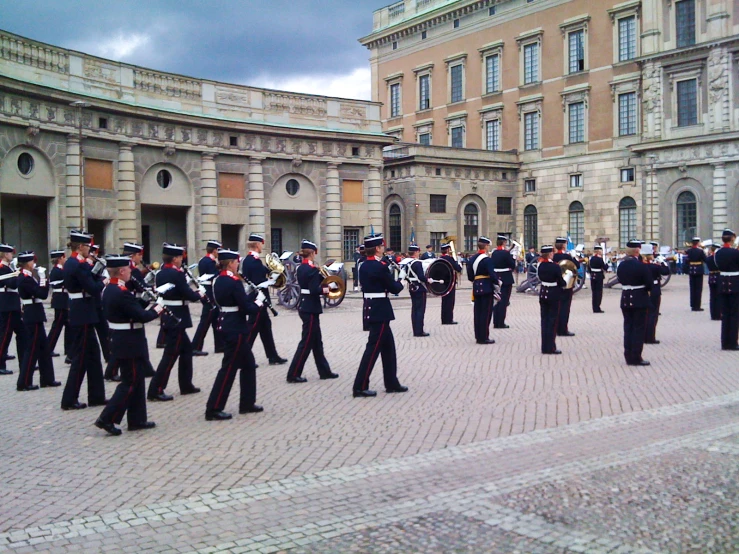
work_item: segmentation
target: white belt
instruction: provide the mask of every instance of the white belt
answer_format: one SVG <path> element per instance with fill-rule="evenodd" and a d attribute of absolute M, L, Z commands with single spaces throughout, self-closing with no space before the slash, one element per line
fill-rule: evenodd
<path fill-rule="evenodd" d="M 235 313 L 239 311 L 239 307 L 237 306 L 223 306 L 218 308 L 221 313 Z"/>
<path fill-rule="evenodd" d="M 168 306 L 184 306 L 186 305 L 186 301 L 182 300 L 163 300 L 163 305 Z"/>
<path fill-rule="evenodd" d="M 124 323 L 120 323 L 108 322 L 108 328 L 112 330 L 118 330 L 123 331 L 128 330 L 141 329 L 144 327 L 143 323 L 137 322 Z"/>
<path fill-rule="evenodd" d="M 542 282 L 540 283 L 542 286 L 549 287 L 554 287 L 558 286 L 558 283 L 554 282 Z"/>
<path fill-rule="evenodd" d="M 632 286 L 628 285 L 622 285 L 622 290 L 635 290 L 644 289 L 645 287 L 645 285 Z"/>
<path fill-rule="evenodd" d="M 300 293 L 304 295 L 308 295 L 312 294 L 310 290 L 308 289 L 302 289 L 301 288 Z"/>
<path fill-rule="evenodd" d="M 200 284 L 204 286 L 212 286 L 212 280 L 207 280 L 209 281 L 199 281 L 199 285 Z"/>
<path fill-rule="evenodd" d="M 723 271 L 719 273 L 722 276 L 739 276 L 739 272 L 723 272 Z"/>
<path fill-rule="evenodd" d="M 660 284 L 660 281 L 659 280 L 655 280 L 654 279 L 653 284 L 658 285 Z"/>
<path fill-rule="evenodd" d="M 592 269 L 589 271 L 594 272 L 600 272 L 603 270 L 601 269 Z"/>
<path fill-rule="evenodd" d="M 498 272 L 499 273 L 511 271 L 511 268 L 494 268 L 494 272 Z"/>
<path fill-rule="evenodd" d="M 134 294 L 137 299 L 141 299 L 143 297 L 143 293 L 139 292 L 138 292 Z"/>
<path fill-rule="evenodd" d="M 92 297 L 88 294 L 83 292 L 79 292 L 75 293 L 70 292 L 68 295 L 70 300 L 82 299 L 85 298 L 90 298 Z"/>
<path fill-rule="evenodd" d="M 0 289 L 0 293 L 12 293 L 16 294 L 18 293 L 17 289 Z"/>
<path fill-rule="evenodd" d="M 64 283 L 64 280 L 58 280 L 54 281 L 50 281 L 49 285 L 50 284 L 53 287 L 55 287 Z"/>
<path fill-rule="evenodd" d="M 370 299 L 387 298 L 387 293 L 364 293 L 364 295 L 363 295 L 365 299 Z"/>
<path fill-rule="evenodd" d="M 33 299 L 21 299 L 21 304 L 24 305 L 28 305 L 36 303 L 37 304 L 41 304 L 44 302 L 40 299 L 36 298 L 31 298 Z"/>
<path fill-rule="evenodd" d="M 54 288 L 52 286 L 52 294 L 57 294 L 66 293 L 66 289 L 64 287 Z"/>

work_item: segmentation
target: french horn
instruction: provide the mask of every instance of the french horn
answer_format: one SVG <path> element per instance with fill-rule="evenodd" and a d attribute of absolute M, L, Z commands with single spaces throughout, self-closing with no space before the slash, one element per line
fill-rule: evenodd
<path fill-rule="evenodd" d="M 574 262 L 568 259 L 563 259 L 558 264 L 561 270 L 563 278 L 566 284 L 565 289 L 573 289 L 576 283 L 577 279 L 578 271 L 577 267 Z"/>
<path fill-rule="evenodd" d="M 273 252 L 266 257 L 265 263 L 271 274 L 276 274 L 275 281 L 274 288 L 279 289 L 283 288 L 286 284 L 287 280 L 285 273 L 285 267 L 277 254 Z"/>

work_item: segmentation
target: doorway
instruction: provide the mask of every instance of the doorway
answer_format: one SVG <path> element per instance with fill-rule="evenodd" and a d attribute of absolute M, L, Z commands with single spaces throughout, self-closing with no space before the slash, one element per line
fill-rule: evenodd
<path fill-rule="evenodd" d="M 320 237 L 316 228 L 316 211 L 288 211 L 272 210 L 270 214 L 271 221 L 272 241 L 271 247 L 272 251 L 280 254 L 284 251 L 298 252 L 302 239 L 307 239 L 320 244 Z M 276 244 L 276 240 L 279 240 L 279 244 Z"/>
<path fill-rule="evenodd" d="M 89 219 L 88 222 L 88 232 L 92 234 L 94 238 L 94 244 L 99 245 L 100 249 L 97 255 L 101 257 L 110 249 L 112 253 L 115 249 L 113 245 L 108 244 L 109 234 L 109 230 L 111 222 L 107 220 Z"/>
<path fill-rule="evenodd" d="M 145 258 L 151 258 L 146 260 L 148 264 L 153 260 L 159 260 L 161 256 L 161 245 L 165 242 L 183 245 L 187 243 L 187 231 L 188 207 L 142 206 L 141 211 L 142 233 L 142 239 L 145 249 Z"/>
<path fill-rule="evenodd" d="M 227 248 L 239 250 L 241 246 L 241 234 L 243 229 L 243 225 L 221 224 L 221 241 L 224 247 Z"/>
<path fill-rule="evenodd" d="M 0 198 L 0 231 L 3 242 L 14 245 L 17 251 L 33 250 L 36 254 L 40 265 L 46 265 L 48 258 L 48 200 L 36 197 L 18 196 L 3 194 Z"/>

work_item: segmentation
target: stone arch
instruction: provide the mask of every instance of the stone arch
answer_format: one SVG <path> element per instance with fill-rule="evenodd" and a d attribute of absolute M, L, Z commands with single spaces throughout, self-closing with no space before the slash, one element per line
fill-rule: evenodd
<path fill-rule="evenodd" d="M 193 206 L 193 185 L 187 174 L 177 165 L 166 162 L 158 162 L 147 168 L 143 175 L 140 190 L 140 203 L 150 205 L 177 206 L 189 208 Z M 157 181 L 157 176 L 162 169 L 168 171 L 172 176 L 171 182 L 167 188 L 162 188 Z"/>
<path fill-rule="evenodd" d="M 320 203 L 318 191 L 312 180 L 303 174 L 293 172 L 284 174 L 274 181 L 270 194 L 270 210 L 276 210 L 317 211 Z M 297 192 L 293 195 L 289 194 L 287 184 L 292 180 L 297 181 L 298 185 Z"/>
<path fill-rule="evenodd" d="M 675 180 L 668 188 L 665 196 L 666 204 L 669 210 L 669 236 L 672 237 L 672 241 L 676 248 L 683 248 L 686 240 L 687 234 L 699 234 L 703 225 L 702 216 L 702 205 L 708 197 L 707 192 L 699 181 L 694 178 L 685 176 Z M 686 229 L 682 232 L 677 228 L 680 223 L 678 212 L 678 200 L 684 193 L 689 193 L 693 195 L 695 199 L 695 225 L 690 227 L 694 230 Z"/>
<path fill-rule="evenodd" d="M 472 219 L 468 217 L 467 222 L 465 216 L 465 211 L 468 206 L 474 206 L 477 211 L 477 236 L 485 236 L 488 223 L 488 214 L 487 205 L 484 199 L 478 195 L 474 194 L 470 194 L 463 197 L 458 204 L 457 214 L 459 225 L 457 234 L 459 238 L 459 249 L 465 251 L 476 251 L 476 240 L 472 240 L 473 235 L 466 241 L 465 227 L 470 231 L 472 227 Z M 469 211 L 468 216 L 471 215 L 470 209 Z"/>
<path fill-rule="evenodd" d="M 386 240 L 387 244 L 400 251 L 405 251 L 406 239 L 407 234 L 406 229 L 408 217 L 405 204 L 402 197 L 397 194 L 392 194 L 385 198 L 385 204 L 384 213 L 387 224 L 387 231 Z M 396 229 L 396 222 L 399 217 L 399 223 L 397 231 Z"/>
<path fill-rule="evenodd" d="M 0 194 L 12 194 L 22 196 L 38 196 L 50 198 L 56 197 L 57 186 L 53 164 L 45 152 L 31 145 L 17 145 L 9 150 L 0 164 Z M 18 168 L 18 158 L 24 153 L 30 155 L 33 159 L 33 168 L 27 175 L 23 175 Z"/>

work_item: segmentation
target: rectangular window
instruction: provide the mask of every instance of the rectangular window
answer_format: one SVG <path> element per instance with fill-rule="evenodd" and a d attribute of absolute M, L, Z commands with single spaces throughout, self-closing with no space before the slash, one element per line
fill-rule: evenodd
<path fill-rule="evenodd" d="M 620 170 L 620 183 L 629 183 L 635 181 L 635 172 L 634 168 L 624 168 Z"/>
<path fill-rule="evenodd" d="M 619 95 L 619 136 L 624 136 L 635 135 L 637 132 L 637 111 L 636 92 L 631 92 Z"/>
<path fill-rule="evenodd" d="M 421 34 L 421 39 L 424 40 L 427 38 L 427 32 L 425 29 Z"/>
<path fill-rule="evenodd" d="M 584 113 L 585 111 L 583 102 L 579 102 L 575 103 L 568 104 L 569 122 L 569 143 L 571 144 L 584 142 L 585 139 L 584 134 Z"/>
<path fill-rule="evenodd" d="M 390 86 L 390 99 L 391 117 L 398 117 L 400 114 L 400 84 L 395 83 Z"/>
<path fill-rule="evenodd" d="M 343 261 L 352 261 L 354 252 L 359 244 L 359 237 L 360 233 L 358 228 L 343 228 Z"/>
<path fill-rule="evenodd" d="M 392 49 L 397 51 L 398 45 L 397 41 L 393 41 L 392 45 Z"/>
<path fill-rule="evenodd" d="M 535 150 L 539 148 L 539 137 L 538 112 L 530 112 L 524 114 L 524 150 Z"/>
<path fill-rule="evenodd" d="M 342 202 L 347 203 L 363 203 L 364 199 L 363 194 L 363 181 L 359 180 L 342 180 Z"/>
<path fill-rule="evenodd" d="M 569 234 L 572 241 L 575 245 L 584 243 L 584 211 L 569 211 Z"/>
<path fill-rule="evenodd" d="M 618 34 L 619 61 L 626 61 L 636 57 L 636 16 L 629 16 L 618 20 Z"/>
<path fill-rule="evenodd" d="M 539 81 L 539 43 L 532 43 L 524 46 L 524 84 L 533 83 Z"/>
<path fill-rule="evenodd" d="M 444 243 L 444 239 L 447 235 L 447 232 L 430 232 L 430 243 L 432 246 L 434 252 L 438 252 L 441 250 L 440 245 Z"/>
<path fill-rule="evenodd" d="M 619 209 L 619 248 L 625 248 L 627 243 L 632 240 L 637 236 L 637 212 L 636 207 L 627 206 Z"/>
<path fill-rule="evenodd" d="M 98 125 L 100 129 L 107 129 L 108 127 L 108 119 L 103 117 L 100 117 L 98 120 Z"/>
<path fill-rule="evenodd" d="M 430 133 L 422 133 L 420 134 L 419 135 L 419 144 L 424 145 L 422 146 L 427 146 L 431 145 L 431 137 Z"/>
<path fill-rule="evenodd" d="M 690 46 L 695 44 L 695 29 L 696 25 L 695 16 L 695 0 L 681 0 L 675 3 L 677 46 L 678 48 L 683 47 Z"/>
<path fill-rule="evenodd" d="M 278 255 L 283 253 L 282 234 L 282 228 L 271 228 L 271 251 L 277 253 Z"/>
<path fill-rule="evenodd" d="M 678 125 L 679 127 L 694 125 L 698 124 L 697 115 L 697 79 L 689 79 L 691 80 L 679 81 L 677 84 L 677 99 Z"/>
<path fill-rule="evenodd" d="M 453 28 L 458 29 L 460 25 L 460 20 L 458 19 L 454 19 L 453 24 Z"/>
<path fill-rule="evenodd" d="M 419 110 L 425 110 L 430 108 L 430 75 L 423 75 L 419 77 Z"/>
<path fill-rule="evenodd" d="M 451 97 L 450 99 L 451 103 L 459 102 L 463 100 L 463 66 L 460 64 L 451 67 L 450 71 L 451 73 Z"/>
<path fill-rule="evenodd" d="M 496 151 L 500 150 L 500 120 L 496 120 L 486 121 L 486 149 L 492 151 Z"/>
<path fill-rule="evenodd" d="M 220 198 L 245 199 L 245 174 L 218 172 L 218 193 Z"/>
<path fill-rule="evenodd" d="M 512 197 L 497 197 L 497 215 L 512 215 Z"/>
<path fill-rule="evenodd" d="M 430 213 L 446 213 L 446 195 L 440 195 L 430 194 Z"/>
<path fill-rule="evenodd" d="M 493 6 L 489 7 L 489 16 L 492 16 L 496 14 L 496 6 Z"/>
<path fill-rule="evenodd" d="M 113 187 L 114 166 L 112 161 L 84 158 L 84 186 L 87 188 L 103 190 L 113 190 L 114 186 Z"/>
<path fill-rule="evenodd" d="M 229 136 L 229 145 L 232 146 L 238 146 L 238 136 Z"/>
<path fill-rule="evenodd" d="M 451 146 L 455 148 L 464 148 L 464 128 L 460 126 L 461 127 L 453 127 L 451 130 Z"/>
<path fill-rule="evenodd" d="M 486 93 L 492 93 L 500 90 L 500 67 L 499 69 L 500 56 L 497 54 L 485 57 L 486 77 Z"/>
<path fill-rule="evenodd" d="M 583 178 L 582 174 L 573 174 L 571 175 L 570 176 L 570 188 L 582 188 L 583 184 Z"/>
<path fill-rule="evenodd" d="M 576 73 L 585 70 L 584 47 L 584 31 L 580 29 L 569 33 L 569 73 Z"/>
<path fill-rule="evenodd" d="M 536 192 L 536 180 L 534 179 L 526 179 L 524 182 L 524 192 L 527 193 L 531 193 Z"/>

